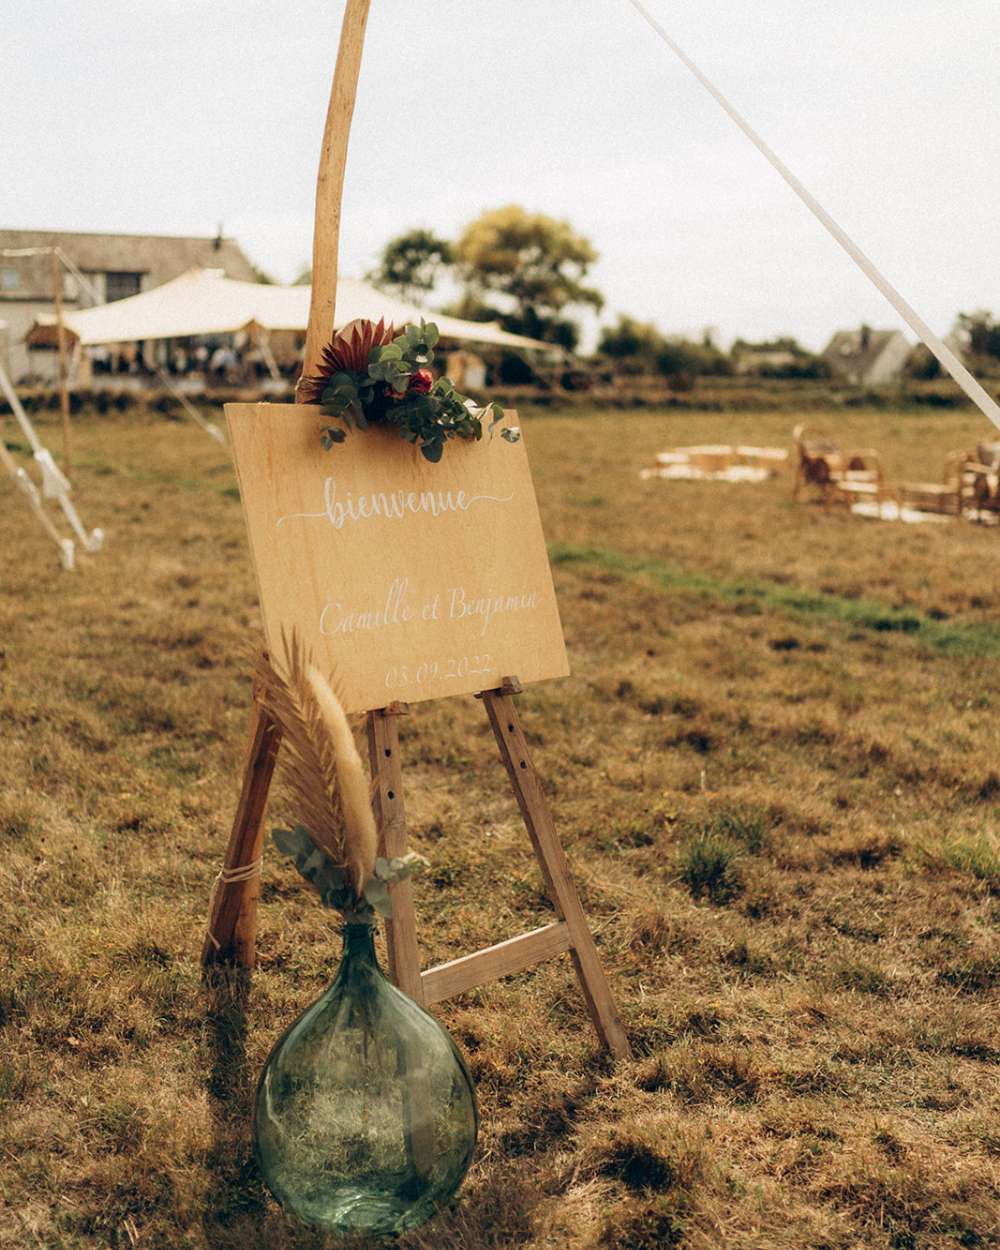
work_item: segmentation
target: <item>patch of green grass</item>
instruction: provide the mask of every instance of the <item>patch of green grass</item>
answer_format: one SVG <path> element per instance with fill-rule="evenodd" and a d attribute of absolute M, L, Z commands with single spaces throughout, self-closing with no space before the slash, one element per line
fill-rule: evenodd
<path fill-rule="evenodd" d="M 834 968 L 833 981 L 835 988 L 878 996 L 886 996 L 892 991 L 892 980 L 879 968 L 864 960 L 844 960 Z"/>
<path fill-rule="evenodd" d="M 720 838 L 741 844 L 749 854 L 757 854 L 766 848 L 773 824 L 762 810 L 733 808 L 720 811 L 712 818 L 708 831 Z"/>
<path fill-rule="evenodd" d="M 666 563 L 653 557 L 640 556 L 601 547 L 554 542 L 548 546 L 551 563 L 587 565 L 623 577 L 642 578 L 667 591 L 692 594 L 725 603 L 759 607 L 799 618 L 818 618 L 886 634 L 898 633 L 910 636 L 937 652 L 962 656 L 1000 656 L 1000 629 L 983 623 L 954 623 L 911 611 L 904 611 L 871 599 L 850 597 L 759 580 L 727 580 Z"/>
<path fill-rule="evenodd" d="M 681 878 L 695 900 L 705 897 L 715 906 L 723 906 L 731 902 L 743 892 L 744 885 L 739 866 L 740 849 L 731 839 L 712 833 L 702 833 L 691 838 L 681 847 L 679 855 L 679 870 Z"/>
<path fill-rule="evenodd" d="M 982 834 L 952 839 L 941 843 L 933 849 L 925 849 L 925 857 L 935 859 L 958 872 L 967 874 L 984 883 L 993 891 L 1000 892 L 1000 849 L 995 838 Z"/>

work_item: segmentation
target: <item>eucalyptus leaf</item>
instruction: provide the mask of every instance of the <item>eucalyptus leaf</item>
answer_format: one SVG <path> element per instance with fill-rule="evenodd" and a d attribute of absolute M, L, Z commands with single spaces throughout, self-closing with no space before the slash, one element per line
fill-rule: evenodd
<path fill-rule="evenodd" d="M 392 917 L 392 906 L 391 901 L 386 883 L 374 876 L 368 883 L 364 892 L 365 899 L 377 912 L 386 917 Z"/>
<path fill-rule="evenodd" d="M 303 826 L 297 826 L 293 829 L 279 828 L 272 829 L 272 839 L 279 852 L 287 856 L 294 857 L 300 854 L 307 853 L 314 845 L 308 832 Z"/>

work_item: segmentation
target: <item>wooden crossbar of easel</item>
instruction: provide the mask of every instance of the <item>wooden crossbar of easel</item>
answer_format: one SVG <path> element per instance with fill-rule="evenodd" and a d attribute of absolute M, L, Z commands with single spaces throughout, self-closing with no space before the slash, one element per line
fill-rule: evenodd
<path fill-rule="evenodd" d="M 507 679 L 498 688 L 480 693 L 543 876 L 546 891 L 559 919 L 554 923 L 440 965 L 422 970 L 411 882 L 406 880 L 391 887 L 392 919 L 385 921 L 390 974 L 396 985 L 426 1007 L 567 952 L 571 956 L 594 1028 L 602 1045 L 618 1058 L 629 1056 L 629 1046 L 577 892 L 521 728 L 513 697 L 521 688 L 515 677 Z M 280 730 L 255 696 L 249 748 L 240 797 L 224 863 L 213 892 L 203 958 L 205 966 L 228 961 L 250 969 L 255 961 L 255 950 L 264 810 L 280 743 Z M 381 854 L 390 857 L 405 854 L 407 846 L 398 719 L 408 709 L 396 703 L 367 714 L 367 732 Z"/>

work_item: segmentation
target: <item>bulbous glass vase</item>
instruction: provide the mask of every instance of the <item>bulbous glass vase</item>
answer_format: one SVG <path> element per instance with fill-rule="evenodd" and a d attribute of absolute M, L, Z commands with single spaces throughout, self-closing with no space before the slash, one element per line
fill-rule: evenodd
<path fill-rule="evenodd" d="M 380 970 L 374 949 L 372 925 L 350 922 L 344 927 L 344 953 L 334 984 L 280 1038 L 265 1064 L 256 1093 L 255 1130 L 257 1159 L 266 1184 L 287 1213 L 312 1226 L 341 1233 L 362 1232 L 370 1236 L 387 1235 L 419 1226 L 458 1190 L 471 1160 L 479 1124 L 472 1079 L 449 1034 L 435 1019 L 389 982 Z"/>

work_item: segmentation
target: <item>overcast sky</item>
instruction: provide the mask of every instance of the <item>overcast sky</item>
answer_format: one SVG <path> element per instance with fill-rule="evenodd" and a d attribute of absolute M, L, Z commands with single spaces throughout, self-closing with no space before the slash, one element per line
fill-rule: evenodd
<path fill-rule="evenodd" d="M 482 210 L 511 202 L 566 218 L 592 241 L 602 257 L 591 276 L 607 299 L 603 320 L 625 311 L 675 333 L 715 325 L 724 339 L 791 333 L 816 349 L 838 325 L 899 325 L 891 309 L 625 0 L 373 0 L 345 187 L 341 273 L 362 275 L 391 235 L 420 224 L 452 237 Z M 336 0 L 2 0 L 0 15 L 0 227 L 212 234 L 220 221 L 261 267 L 289 281 L 310 254 L 315 171 L 343 5 Z M 947 332 L 958 309 L 1000 308 L 1000 74 L 1000 3 L 987 0 L 647 0 L 659 19 L 936 329 Z"/>

